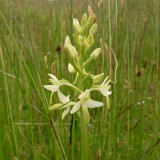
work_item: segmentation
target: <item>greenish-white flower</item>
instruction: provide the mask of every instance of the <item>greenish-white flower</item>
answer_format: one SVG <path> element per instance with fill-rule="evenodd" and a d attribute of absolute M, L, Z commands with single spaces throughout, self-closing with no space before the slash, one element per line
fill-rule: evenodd
<path fill-rule="evenodd" d="M 53 84 L 49 85 L 44 85 L 44 88 L 52 92 L 53 93 L 57 92 L 58 94 L 58 96 L 62 94 L 60 90 L 60 87 L 64 85 L 70 85 L 70 83 L 65 80 L 58 80 L 56 76 L 52 74 L 49 74 L 50 78 L 51 76 L 50 82 Z M 61 99 L 61 97 L 58 98 Z"/>
<path fill-rule="evenodd" d="M 56 92 L 58 92 L 59 91 L 60 93 L 60 88 L 59 90 L 60 87 L 65 85 L 68 86 L 74 90 L 79 92 L 82 93 L 82 91 L 78 88 L 72 84 L 68 81 L 64 79 L 60 80 L 58 80 L 56 76 L 52 74 L 47 74 L 52 78 L 49 79 L 52 84 L 53 85 L 44 85 L 44 89 L 45 88 L 53 93 Z"/>
<path fill-rule="evenodd" d="M 103 96 L 107 96 L 111 94 L 113 92 L 109 91 L 110 87 L 109 83 L 110 83 L 109 77 L 107 77 L 100 85 L 96 85 L 91 88 L 90 91 L 91 91 L 95 90 L 100 91 Z"/>
<path fill-rule="evenodd" d="M 109 82 L 110 84 L 110 80 L 108 76 L 101 84 L 100 86 L 99 84 L 99 89 L 102 94 L 102 95 L 107 96 L 111 94 L 113 92 L 109 91 L 110 87 Z"/>
<path fill-rule="evenodd" d="M 69 96 L 65 96 L 64 94 L 59 91 L 56 93 L 58 93 L 58 97 L 59 97 L 61 103 L 58 103 L 53 105 L 49 107 L 49 110 L 53 110 L 66 108 L 62 114 L 62 119 L 64 119 L 66 115 L 70 112 L 71 108 L 71 106 L 75 104 L 75 102 L 70 101 L 70 100 Z"/>
<path fill-rule="evenodd" d="M 56 76 L 52 74 L 49 74 L 50 78 L 51 76 L 50 83 L 51 81 L 52 85 L 44 85 L 44 89 L 45 88 L 53 93 L 57 92 L 59 99 L 61 103 L 57 103 L 49 107 L 49 110 L 53 110 L 58 109 L 66 108 L 63 113 L 62 115 L 62 119 L 64 119 L 65 116 L 69 113 L 70 109 L 71 106 L 75 104 L 75 103 L 70 101 L 69 96 L 65 96 L 60 90 L 60 86 L 67 85 L 67 86 L 71 86 L 71 84 L 65 80 L 58 80 Z"/>
<path fill-rule="evenodd" d="M 81 106 L 83 111 L 84 117 L 87 123 L 89 123 L 89 115 L 88 108 L 94 108 L 103 106 L 104 104 L 101 102 L 93 100 L 90 98 L 90 92 L 91 91 L 87 90 L 86 91 L 80 94 L 78 98 L 79 100 L 79 101 L 75 103 L 71 111 L 69 112 L 72 114 L 76 112 L 80 109 Z"/>
<path fill-rule="evenodd" d="M 60 86 L 64 85 L 68 85 L 70 83 L 64 80 L 58 80 L 56 76 L 52 74 L 47 74 L 51 77 L 50 82 L 53 84 L 51 85 L 44 85 L 44 89 L 45 88 L 53 93 L 59 91 L 61 90 L 59 90 Z"/>
<path fill-rule="evenodd" d="M 92 91 L 96 90 L 100 92 L 101 92 L 102 95 L 106 97 L 107 105 L 108 110 L 110 107 L 109 97 L 108 96 L 113 92 L 109 91 L 110 87 L 109 82 L 110 84 L 110 80 L 108 76 L 100 85 L 96 85 L 91 88 L 90 91 Z"/>

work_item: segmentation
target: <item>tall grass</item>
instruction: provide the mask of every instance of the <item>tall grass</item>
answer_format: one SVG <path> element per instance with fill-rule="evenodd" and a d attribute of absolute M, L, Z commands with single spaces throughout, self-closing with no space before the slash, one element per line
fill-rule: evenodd
<path fill-rule="evenodd" d="M 74 131 L 75 149 L 71 150 L 70 136 L 71 130 L 71 116 L 67 116 L 62 122 L 61 117 L 61 111 L 57 111 L 49 113 L 47 109 L 48 108 L 49 94 L 43 90 L 43 84 L 47 84 L 47 73 L 51 73 L 56 74 L 59 78 L 68 76 L 66 60 L 67 56 L 63 52 L 63 44 L 66 34 L 72 35 L 72 17 L 80 18 L 87 9 L 88 4 L 91 6 L 97 17 L 98 29 L 95 46 L 101 46 L 103 50 L 98 62 L 93 63 L 89 68 L 96 73 L 105 72 L 106 75 L 110 75 L 114 82 L 114 75 L 115 63 L 113 54 L 116 55 L 119 65 L 117 72 L 117 83 L 112 84 L 111 106 L 109 111 L 105 108 L 97 109 L 91 111 L 91 118 L 89 126 L 88 141 L 89 159 L 97 160 L 120 159 L 133 159 L 156 160 L 160 159 L 160 98 L 160 78 L 159 61 L 160 57 L 159 46 L 159 2 L 156 0 L 129 0 L 125 1 L 121 0 L 104 0 L 101 2 L 91 0 L 87 1 L 81 1 L 73 0 L 67 1 L 63 0 L 47 1 L 30 0 L 14 1 L 5 0 L 0 2 L 0 108 L 0 159 L 4 160 L 9 159 L 55 159 L 80 159 L 80 131 L 79 120 L 75 118 L 75 129 Z M 101 98 L 95 94 L 96 99 Z"/>

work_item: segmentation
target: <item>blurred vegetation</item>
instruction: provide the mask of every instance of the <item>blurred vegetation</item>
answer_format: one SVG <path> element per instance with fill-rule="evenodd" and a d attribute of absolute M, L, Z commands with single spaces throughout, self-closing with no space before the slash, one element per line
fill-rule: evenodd
<path fill-rule="evenodd" d="M 160 78 L 160 52 L 159 47 L 160 43 L 159 36 L 160 19 L 159 0 L 98 0 L 55 0 L 51 1 L 41 0 L 0 0 L 0 159 L 5 160 L 51 159 L 56 160 L 62 159 L 62 154 L 58 140 L 59 137 L 63 145 L 64 150 L 68 158 L 70 157 L 70 132 L 71 116 L 67 116 L 62 122 L 61 117 L 61 111 L 57 111 L 48 113 L 48 107 L 49 93 L 43 89 L 43 85 L 48 83 L 48 78 L 47 73 L 51 73 L 56 74 L 59 78 L 68 76 L 66 56 L 63 50 L 63 45 L 66 34 L 72 35 L 72 18 L 75 17 L 79 19 L 88 9 L 89 4 L 95 13 L 98 25 L 95 46 L 101 46 L 103 50 L 98 62 L 89 67 L 95 72 L 99 73 L 104 71 L 106 75 L 110 75 L 114 82 L 114 75 L 115 63 L 112 49 L 116 56 L 119 64 L 117 72 L 117 83 L 112 83 L 111 109 L 107 110 L 105 107 L 91 111 L 91 119 L 89 127 L 89 159 L 94 160 L 111 160 L 115 159 L 122 160 L 156 160 L 160 159 Z M 80 158 L 80 144 L 79 121 L 77 117 L 76 126 L 76 147 L 75 160 Z"/>

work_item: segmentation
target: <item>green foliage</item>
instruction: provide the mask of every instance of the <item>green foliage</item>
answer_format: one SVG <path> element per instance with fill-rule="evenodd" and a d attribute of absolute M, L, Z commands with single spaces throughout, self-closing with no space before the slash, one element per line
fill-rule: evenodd
<path fill-rule="evenodd" d="M 27 0 L 19 1 L 13 1 L 5 0 L 0 2 L 0 92 L 0 159 L 4 160 L 9 159 L 22 159 L 26 160 L 31 159 L 49 159 L 60 160 L 66 156 L 70 159 L 80 159 L 80 145 L 79 118 L 73 117 L 74 121 L 73 126 L 74 137 L 70 137 L 70 127 L 71 117 L 67 116 L 62 122 L 62 115 L 61 110 L 54 112 L 48 112 L 50 94 L 44 90 L 43 85 L 48 83 L 47 73 L 55 74 L 58 79 L 67 78 L 70 82 L 74 82 L 74 74 L 68 76 L 68 57 L 63 47 L 63 43 L 67 34 L 72 37 L 74 26 L 72 26 L 73 15 L 79 19 L 87 9 L 88 3 L 91 5 L 95 13 L 98 26 L 98 31 L 95 33 L 96 24 L 89 32 L 88 28 L 91 18 L 86 26 L 87 16 L 83 16 L 83 21 L 78 24 L 86 27 L 85 34 L 94 33 L 95 37 L 93 46 L 88 49 L 85 59 L 88 59 L 92 50 L 98 46 L 102 49 L 97 61 L 92 61 L 90 66 L 86 60 L 86 70 L 90 71 L 96 75 L 104 71 L 104 75 L 109 75 L 112 81 L 114 81 L 114 72 L 115 68 L 114 55 L 116 56 L 119 64 L 117 72 L 117 83 L 112 85 L 111 89 L 114 93 L 110 97 L 111 102 L 109 111 L 105 108 L 90 110 L 90 117 L 88 137 L 88 141 L 89 159 L 99 159 L 103 160 L 110 159 L 133 159 L 155 160 L 160 158 L 160 123 L 159 92 L 160 88 L 159 77 L 160 72 L 159 67 L 159 28 L 160 24 L 159 17 L 159 5 L 157 0 L 134 0 L 120 1 L 116 0 L 90 1 L 63 1 L 59 0 L 51 1 Z M 93 36 L 86 36 L 85 45 L 87 47 L 93 43 Z M 98 100 L 102 99 L 101 95 L 97 96 L 97 92 L 93 93 L 91 98 Z M 69 94 L 73 97 L 73 93 L 64 87 L 63 94 Z M 77 45 L 82 45 L 81 36 L 76 37 Z M 86 80 L 86 89 L 92 80 Z M 70 144 L 75 144 L 74 150 L 72 152 Z M 77 33 L 82 32 L 79 27 Z M 71 38 L 72 43 L 75 38 Z M 57 97 L 52 99 L 56 101 Z"/>

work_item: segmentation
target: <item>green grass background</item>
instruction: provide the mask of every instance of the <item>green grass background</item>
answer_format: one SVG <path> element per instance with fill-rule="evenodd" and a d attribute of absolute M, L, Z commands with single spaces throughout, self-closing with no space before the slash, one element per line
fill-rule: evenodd
<path fill-rule="evenodd" d="M 95 37 L 95 47 L 102 46 L 102 52 L 97 62 L 94 62 L 89 68 L 95 73 L 99 73 L 103 72 L 114 80 L 114 74 L 115 64 L 114 57 L 105 46 L 112 48 L 117 58 L 119 64 L 117 72 L 117 83 L 112 84 L 112 89 L 113 93 L 110 97 L 111 103 L 110 111 L 105 108 L 90 110 L 91 119 L 89 126 L 89 160 L 160 160 L 160 154 L 160 72 L 159 68 L 160 52 L 159 48 L 160 42 L 159 38 L 160 16 L 160 2 L 157 0 L 101 0 L 57 0 L 53 1 L 37 0 L 0 0 L 0 160 L 46 160 L 62 160 L 62 147 L 69 160 L 71 147 L 69 142 L 71 118 L 69 114 L 62 122 L 61 117 L 62 111 L 48 112 L 49 91 L 44 90 L 43 85 L 48 83 L 48 78 L 47 73 L 53 73 L 60 78 L 67 78 L 73 80 L 72 76 L 68 76 L 67 66 L 68 57 L 63 51 L 63 44 L 66 35 L 72 36 L 72 17 L 80 19 L 87 10 L 88 3 L 91 6 L 97 17 L 98 28 L 98 32 Z M 75 146 L 76 144 L 75 160 L 80 159 L 80 136 L 79 121 L 77 117 L 76 123 Z M 60 54 L 55 51 L 58 45 L 62 49 Z M 97 94 L 93 96 L 100 98 Z M 63 147 L 58 144 L 61 142 Z"/>

